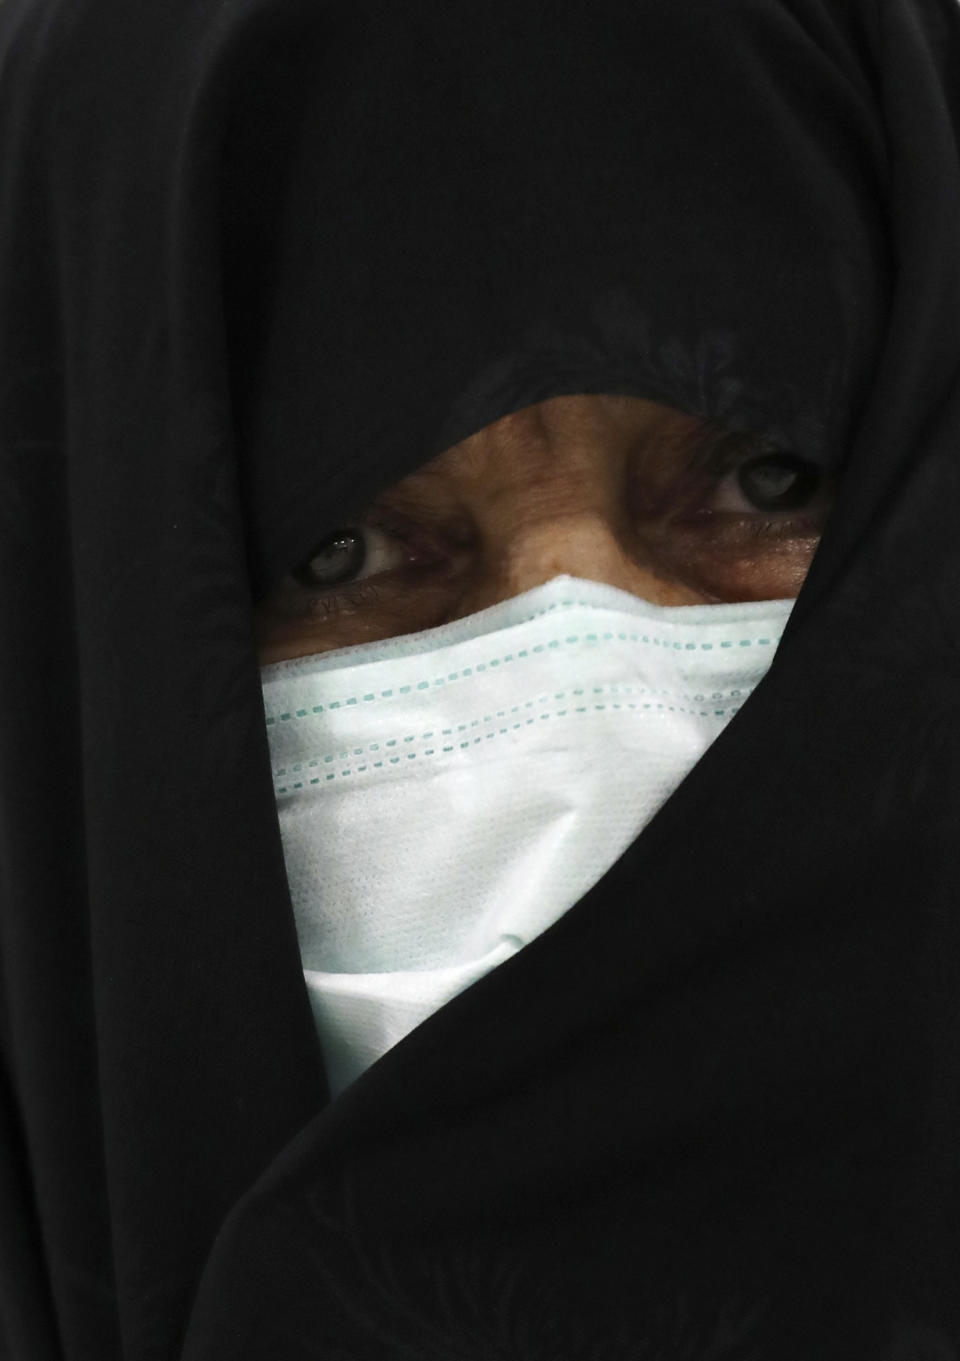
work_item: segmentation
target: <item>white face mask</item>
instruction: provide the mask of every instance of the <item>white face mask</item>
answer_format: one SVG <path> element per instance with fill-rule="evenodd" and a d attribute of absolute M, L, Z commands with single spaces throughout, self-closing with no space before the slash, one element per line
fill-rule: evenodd
<path fill-rule="evenodd" d="M 280 827 L 305 976 L 334 1094 L 433 1012 L 536 937 L 586 894 L 628 847 L 744 702 L 767 670 L 794 600 L 664 608 L 602 583 L 559 576 L 544 585 L 453 623 L 415 634 L 265 666 L 262 679 Z"/>

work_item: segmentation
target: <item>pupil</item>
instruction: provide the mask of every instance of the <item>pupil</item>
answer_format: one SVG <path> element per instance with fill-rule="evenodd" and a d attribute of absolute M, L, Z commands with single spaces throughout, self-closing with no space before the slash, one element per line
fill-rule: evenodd
<path fill-rule="evenodd" d="M 291 575 L 300 583 L 309 587 L 327 587 L 342 584 L 363 567 L 366 557 L 366 547 L 362 532 L 355 528 L 345 528 L 337 531 L 325 539 L 316 547 L 308 560 L 292 570 Z"/>
<path fill-rule="evenodd" d="M 737 472 L 741 491 L 760 510 L 793 510 L 807 504 L 816 492 L 819 481 L 819 472 L 808 463 L 789 455 L 765 456 L 743 465 Z"/>

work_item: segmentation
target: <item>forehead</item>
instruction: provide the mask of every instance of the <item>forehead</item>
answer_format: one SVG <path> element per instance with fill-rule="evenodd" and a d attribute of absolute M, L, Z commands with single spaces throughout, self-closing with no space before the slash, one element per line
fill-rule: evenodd
<path fill-rule="evenodd" d="M 606 463 L 615 466 L 623 457 L 688 446 L 705 425 L 700 419 L 649 399 L 611 394 L 578 394 L 548 399 L 502 417 L 434 458 L 411 475 L 428 483 L 441 480 L 488 485 L 492 477 L 526 481 L 556 476 L 562 467 L 567 473 L 602 471 Z"/>

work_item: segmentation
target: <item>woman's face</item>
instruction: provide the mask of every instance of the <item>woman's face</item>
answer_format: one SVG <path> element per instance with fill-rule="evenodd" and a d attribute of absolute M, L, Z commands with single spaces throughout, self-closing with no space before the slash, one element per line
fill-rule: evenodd
<path fill-rule="evenodd" d="M 506 416 L 433 459 L 388 489 L 363 514 L 328 537 L 255 608 L 260 665 L 432 628 L 527 591 L 562 573 L 607 583 L 657 604 L 681 605 L 795 597 L 809 566 L 833 497 L 829 482 L 814 466 L 747 435 L 710 432 L 703 422 L 662 404 L 635 397 L 590 394 L 554 398 Z"/>

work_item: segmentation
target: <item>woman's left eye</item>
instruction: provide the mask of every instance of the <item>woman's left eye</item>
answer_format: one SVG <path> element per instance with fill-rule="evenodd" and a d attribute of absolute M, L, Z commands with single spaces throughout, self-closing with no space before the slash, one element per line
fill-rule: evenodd
<path fill-rule="evenodd" d="M 823 482 L 821 470 L 810 462 L 790 454 L 766 454 L 747 460 L 728 473 L 718 482 L 716 491 L 710 500 L 710 509 L 747 516 L 759 513 L 793 512 L 810 510 L 818 498 Z"/>

